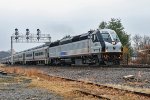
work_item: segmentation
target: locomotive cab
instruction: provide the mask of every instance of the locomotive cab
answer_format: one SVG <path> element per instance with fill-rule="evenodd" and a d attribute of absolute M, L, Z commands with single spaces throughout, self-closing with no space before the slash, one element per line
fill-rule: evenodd
<path fill-rule="evenodd" d="M 105 62 L 105 64 L 111 63 L 114 64 L 119 64 L 122 59 L 122 45 L 118 36 L 115 31 L 114 31 L 110 29 L 100 29 L 102 30 L 97 30 L 92 33 L 92 47 L 91 45 L 92 49 L 92 53 L 94 53 L 98 55 L 99 61 L 101 61 Z"/>

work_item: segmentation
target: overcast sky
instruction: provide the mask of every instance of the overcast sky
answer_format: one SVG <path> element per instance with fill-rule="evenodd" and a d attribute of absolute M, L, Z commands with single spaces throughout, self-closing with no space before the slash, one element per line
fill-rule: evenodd
<path fill-rule="evenodd" d="M 112 18 L 118 18 L 122 20 L 122 23 L 127 33 L 132 35 L 136 34 L 149 35 L 150 37 L 150 0 L 0 0 L 0 51 L 5 50 L 9 50 L 10 48 L 10 37 L 14 32 L 14 28 L 18 28 L 20 33 L 25 33 L 25 28 L 29 28 L 31 33 L 36 33 L 36 29 L 39 28 L 42 32 L 44 34 L 51 34 L 52 40 L 53 41 L 59 39 L 60 39 L 65 35 L 73 35 L 80 34 L 86 32 L 91 29 L 97 29 L 100 22 L 103 21 L 109 21 L 111 17 Z M 16 51 L 20 51 L 40 44 L 14 44 L 14 48 Z"/>

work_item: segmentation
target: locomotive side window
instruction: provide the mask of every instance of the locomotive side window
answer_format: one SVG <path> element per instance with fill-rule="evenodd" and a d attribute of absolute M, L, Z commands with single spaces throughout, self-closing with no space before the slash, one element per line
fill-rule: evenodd
<path fill-rule="evenodd" d="M 95 39 L 95 35 L 93 33 L 92 37 L 93 43 Z"/>
<path fill-rule="evenodd" d="M 98 42 L 96 35 L 97 34 L 93 34 L 92 37 L 92 41 L 94 42 Z"/>

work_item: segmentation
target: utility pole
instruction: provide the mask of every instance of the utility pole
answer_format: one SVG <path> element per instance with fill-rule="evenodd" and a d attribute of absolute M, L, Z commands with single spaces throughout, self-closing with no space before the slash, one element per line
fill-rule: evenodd
<path fill-rule="evenodd" d="M 11 35 L 11 65 L 13 65 L 13 37 Z"/>
<path fill-rule="evenodd" d="M 26 34 L 24 34 L 24 35 L 19 33 L 18 29 L 16 27 L 15 32 L 11 37 L 11 65 L 13 65 L 13 54 L 14 56 L 13 51 L 13 43 L 49 43 L 50 45 L 51 41 L 51 37 L 50 34 L 41 34 L 41 33 L 40 29 L 37 29 L 37 34 L 31 34 L 29 30 L 30 29 L 26 29 Z"/>

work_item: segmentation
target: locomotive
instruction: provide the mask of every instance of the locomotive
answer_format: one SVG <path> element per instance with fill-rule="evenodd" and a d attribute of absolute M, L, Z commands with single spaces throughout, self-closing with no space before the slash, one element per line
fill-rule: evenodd
<path fill-rule="evenodd" d="M 91 30 L 86 33 L 70 37 L 70 36 L 56 41 L 49 43 L 51 44 L 46 44 L 33 48 L 14 54 L 13 59 L 14 57 L 14 63 L 17 64 L 39 64 L 58 65 L 63 65 L 67 64 L 72 65 L 70 64 L 81 65 L 88 64 L 88 65 L 113 64 L 120 64 L 120 63 L 122 59 L 122 54 L 123 50 L 122 45 L 118 36 L 114 30 L 108 29 L 99 29 L 95 30 Z M 10 61 L 10 57 L 7 57 L 2 59 L 2 63 L 9 63 Z"/>

